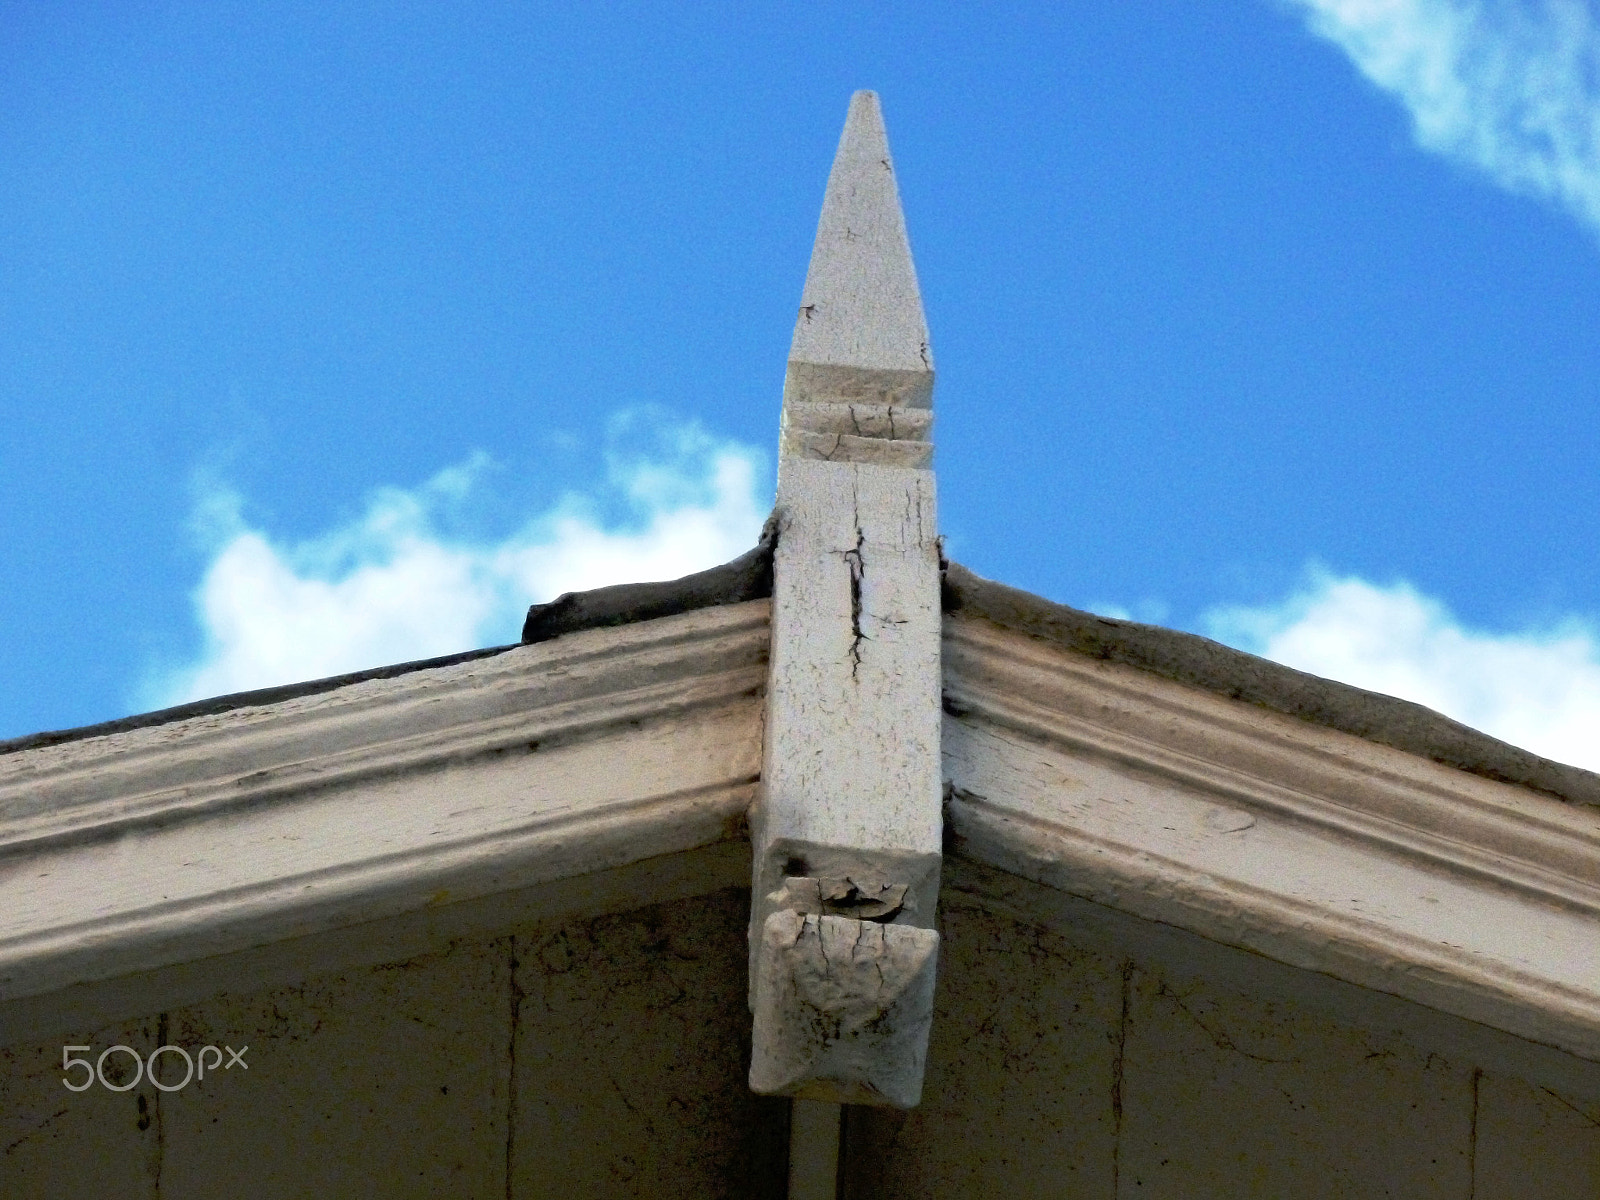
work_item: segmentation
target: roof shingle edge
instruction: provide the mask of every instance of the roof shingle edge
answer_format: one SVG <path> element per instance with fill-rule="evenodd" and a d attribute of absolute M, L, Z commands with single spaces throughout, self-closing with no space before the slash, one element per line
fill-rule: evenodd
<path fill-rule="evenodd" d="M 971 615 L 1092 658 L 1115 662 L 1397 749 L 1489 779 L 1531 788 L 1569 802 L 1600 806 L 1600 775 L 1542 757 L 1489 736 L 1416 703 L 1311 675 L 1192 634 L 1098 615 L 1057 604 L 1027 592 L 983 578 L 954 562 L 946 564 L 943 588 L 943 610 Z"/>
<path fill-rule="evenodd" d="M 772 534 L 770 522 L 757 546 L 730 562 L 671 581 L 616 585 L 579 593 L 567 593 L 546 604 L 530 607 L 520 642 L 374 668 L 319 679 L 224 695 L 81 727 L 37 733 L 0 741 L 0 755 L 149 727 L 322 693 L 372 679 L 385 679 L 498 655 L 525 645 L 546 641 L 567 633 L 633 623 L 710 607 L 770 597 L 771 589 Z"/>
<path fill-rule="evenodd" d="M 1381 744 L 1495 781 L 1532 788 L 1566 801 L 1600 807 L 1600 775 L 1538 756 L 1464 725 L 1419 704 L 1314 676 L 1192 634 L 1084 612 L 979 576 L 951 561 L 943 572 L 943 611 L 974 616 L 1089 657 L 1115 662 Z M 618 585 L 564 595 L 528 610 L 521 642 L 386 666 L 309 681 L 215 697 L 101 723 L 0 741 L 0 755 L 314 695 L 358 683 L 485 658 L 582 630 L 620 625 L 771 596 L 774 528 L 770 519 L 757 546 L 730 562 L 671 581 Z"/>
<path fill-rule="evenodd" d="M 770 518 L 756 547 L 725 564 L 671 581 L 615 585 L 583 592 L 566 592 L 549 603 L 530 606 L 522 631 L 521 644 L 534 644 L 580 630 L 629 624 L 704 608 L 771 597 L 772 591 L 773 524 Z"/>

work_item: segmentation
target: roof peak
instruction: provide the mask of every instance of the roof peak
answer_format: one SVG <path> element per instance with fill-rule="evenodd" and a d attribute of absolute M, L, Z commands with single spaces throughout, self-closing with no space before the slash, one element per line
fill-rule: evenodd
<path fill-rule="evenodd" d="M 931 407 L 933 369 L 928 335 L 878 96 L 869 90 L 854 93 L 830 174 L 790 353 L 786 400 L 874 400 L 913 407 Z"/>

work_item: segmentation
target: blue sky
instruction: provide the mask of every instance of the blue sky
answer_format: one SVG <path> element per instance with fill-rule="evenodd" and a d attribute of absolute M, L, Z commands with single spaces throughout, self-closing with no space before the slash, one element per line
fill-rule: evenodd
<path fill-rule="evenodd" d="M 0 5 L 0 738 L 104 719 L 179 699 L 516 639 L 519 609 L 563 590 L 696 570 L 748 546 L 769 504 L 783 364 L 831 156 L 853 88 L 881 92 L 939 368 L 935 403 L 942 527 L 959 562 L 1055 599 L 1205 633 L 1321 673 L 1411 697 L 1558 759 L 1600 763 L 1600 14 L 1577 0 L 1354 0 L 1014 5 L 982 12 L 913 5 L 248 5 L 213 3 Z"/>

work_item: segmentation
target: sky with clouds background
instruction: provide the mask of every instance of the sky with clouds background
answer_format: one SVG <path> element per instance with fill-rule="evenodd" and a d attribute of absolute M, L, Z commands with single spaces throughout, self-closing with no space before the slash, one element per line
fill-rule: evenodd
<path fill-rule="evenodd" d="M 941 523 L 951 558 L 1062 602 L 1195 631 L 1312 671 L 1415 700 L 1548 756 L 1600 769 L 1600 13 L 1584 0 L 1277 0 L 1023 4 L 990 9 L 887 4 L 699 5 L 0 3 L 0 738 L 92 722 L 187 699 L 515 640 L 525 606 L 573 588 L 682 575 L 751 546 L 770 505 L 783 365 L 830 160 L 853 88 L 881 92 L 934 344 Z"/>

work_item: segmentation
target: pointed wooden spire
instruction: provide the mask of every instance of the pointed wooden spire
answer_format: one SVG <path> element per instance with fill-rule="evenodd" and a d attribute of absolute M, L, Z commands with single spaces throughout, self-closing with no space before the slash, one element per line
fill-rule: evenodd
<path fill-rule="evenodd" d="M 782 490 L 787 458 L 808 458 L 924 468 L 931 463 L 932 354 L 879 103 L 874 92 L 855 93 L 831 172 L 793 338 L 786 375 L 779 475 Z"/>
<path fill-rule="evenodd" d="M 751 940 L 754 1027 L 751 1084 L 757 1090 L 816 1101 L 914 1106 L 921 1092 L 939 941 L 934 925 L 941 860 L 940 633 L 939 558 L 930 442 L 932 370 L 926 327 L 876 95 L 855 94 L 829 182 L 788 366 L 780 460 L 766 738 L 761 795 L 753 815 L 754 869 Z"/>
<path fill-rule="evenodd" d="M 933 366 L 926 325 L 879 103 L 874 92 L 860 91 L 853 96 L 828 183 L 789 358 L 786 400 L 877 399 L 926 409 L 931 401 Z"/>

